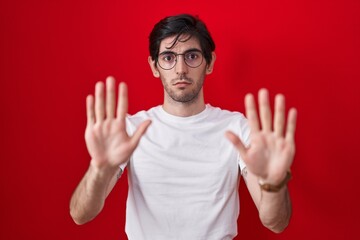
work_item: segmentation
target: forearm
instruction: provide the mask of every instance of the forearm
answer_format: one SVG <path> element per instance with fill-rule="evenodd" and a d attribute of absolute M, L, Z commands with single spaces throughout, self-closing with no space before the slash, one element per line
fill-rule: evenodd
<path fill-rule="evenodd" d="M 288 190 L 285 184 L 279 191 L 275 192 L 268 192 L 261 188 L 259 182 L 259 178 L 245 167 L 242 174 L 244 178 L 250 193 L 259 212 L 259 217 L 263 225 L 272 231 L 278 233 L 282 232 L 287 226 L 289 222 L 291 216 L 292 210 L 291 202 Z"/>
<path fill-rule="evenodd" d="M 285 186 L 278 192 L 267 192 L 261 189 L 261 196 L 259 206 L 259 215 L 260 219 L 264 226 L 265 226 L 274 232 L 279 233 L 283 231 L 287 226 L 289 222 L 291 217 L 292 209 L 291 202 L 287 186 Z"/>
<path fill-rule="evenodd" d="M 113 177 L 116 173 L 115 169 L 107 170 L 100 170 L 96 168 L 90 164 L 89 168 L 73 194 L 70 203 L 70 213 L 75 223 L 79 224 L 83 224 L 91 220 L 98 215 L 101 211 L 104 205 L 108 190 L 111 183 Z"/>

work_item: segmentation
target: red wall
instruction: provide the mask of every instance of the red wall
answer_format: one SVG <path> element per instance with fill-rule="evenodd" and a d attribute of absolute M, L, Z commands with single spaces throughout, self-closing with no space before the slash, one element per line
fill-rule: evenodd
<path fill-rule="evenodd" d="M 240 187 L 241 201 L 241 215 L 238 222 L 241 239 L 354 239 L 360 210 L 357 198 L 360 192 L 358 185 L 360 160 L 359 148 L 360 96 L 359 86 L 360 76 L 360 2 L 356 0 L 296 0 L 210 1 L 204 0 L 152 1 L 21 1 L 1 0 L 0 5 L 0 183 L 0 239 L 126 239 L 124 232 L 124 213 L 127 188 L 126 177 L 122 179 L 108 199 L 102 213 L 92 222 L 83 226 L 76 226 L 68 214 L 68 203 L 73 190 L 86 170 L 89 162 L 83 136 L 85 125 L 85 96 L 93 91 L 95 81 L 104 80 L 107 75 L 114 75 L 118 81 L 126 81 L 129 86 L 130 113 L 162 103 L 162 88 L 158 79 L 153 78 L 147 63 L 147 37 L 154 23 L 166 15 L 187 12 L 199 15 L 208 25 L 217 44 L 217 60 L 214 72 L 205 82 L 205 96 L 208 103 L 232 110 L 243 111 L 243 97 L 246 92 L 256 93 L 260 87 L 268 87 L 273 95 L 277 92 L 285 93 L 289 105 L 297 107 L 299 113 L 297 135 L 297 155 L 292 168 L 294 177 L 289 185 L 293 202 L 293 217 L 289 228 L 280 235 L 272 234 L 260 225 L 255 208 L 244 185 Z"/>

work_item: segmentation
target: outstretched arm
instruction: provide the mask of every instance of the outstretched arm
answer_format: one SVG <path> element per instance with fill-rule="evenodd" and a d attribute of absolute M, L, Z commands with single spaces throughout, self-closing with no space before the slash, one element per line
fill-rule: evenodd
<path fill-rule="evenodd" d="M 144 121 L 138 128 L 132 137 L 127 135 L 126 128 L 126 116 L 128 107 L 127 88 L 125 83 L 119 84 L 119 94 L 117 108 L 115 101 L 115 81 L 112 77 L 108 77 L 106 81 L 106 100 L 105 97 L 104 83 L 98 82 L 95 87 L 95 101 L 93 96 L 89 95 L 86 100 L 87 110 L 87 124 L 85 132 L 85 138 L 88 151 L 91 157 L 90 166 L 74 192 L 70 201 L 70 213 L 74 221 L 78 224 L 83 224 L 93 219 L 102 210 L 106 198 L 114 186 L 120 170 L 119 166 L 127 161 L 137 146 L 141 137 L 145 132 L 150 123 L 150 120 Z"/>
<path fill-rule="evenodd" d="M 245 101 L 246 113 L 251 131 L 251 144 L 247 149 L 239 138 L 235 134 L 231 132 L 226 133 L 227 138 L 231 141 L 238 150 L 247 167 L 244 175 L 248 189 L 258 209 L 260 218 L 264 226 L 275 232 L 282 232 L 287 226 L 291 216 L 291 203 L 286 183 L 289 178 L 289 171 L 293 161 L 295 153 L 295 148 L 294 137 L 296 125 L 296 109 L 290 109 L 287 120 L 287 124 L 285 124 L 285 100 L 283 95 L 278 94 L 275 98 L 275 112 L 273 122 L 269 102 L 268 91 L 262 88 L 259 92 L 259 103 L 260 123 L 257 112 L 255 101 L 253 95 L 249 94 L 245 97 Z"/>

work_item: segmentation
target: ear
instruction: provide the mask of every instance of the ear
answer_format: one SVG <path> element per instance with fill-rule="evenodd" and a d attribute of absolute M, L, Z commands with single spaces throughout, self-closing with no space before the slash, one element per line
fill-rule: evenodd
<path fill-rule="evenodd" d="M 156 66 L 156 65 L 155 61 L 151 58 L 151 56 L 148 57 L 148 62 L 152 71 L 153 75 L 155 78 L 159 78 L 160 76 L 160 74 Z"/>
<path fill-rule="evenodd" d="M 216 55 L 215 52 L 212 52 L 212 59 L 210 63 L 210 64 L 207 65 L 206 74 L 211 74 L 213 72 L 214 64 L 216 59 Z"/>

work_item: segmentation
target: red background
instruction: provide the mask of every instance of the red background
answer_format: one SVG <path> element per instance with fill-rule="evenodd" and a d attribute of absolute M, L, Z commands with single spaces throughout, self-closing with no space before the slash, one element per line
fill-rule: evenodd
<path fill-rule="evenodd" d="M 299 113 L 297 133 L 297 155 L 292 168 L 294 177 L 289 185 L 293 202 L 293 217 L 288 230 L 277 236 L 261 226 L 253 203 L 244 184 L 240 185 L 241 203 L 241 214 L 238 222 L 240 239 L 354 239 L 357 234 L 359 207 L 359 153 L 360 89 L 360 2 L 356 0 L 296 0 L 210 1 L 204 0 L 152 1 L 58 1 L 50 0 L 20 1 L 0 0 L 0 6 L 0 134 L 1 138 L 0 151 L 0 239 L 126 239 L 124 231 L 124 214 L 127 189 L 126 177 L 122 179 L 108 199 L 102 213 L 93 221 L 83 226 L 76 226 L 69 217 L 68 204 L 72 192 L 87 168 L 89 160 L 83 137 L 86 122 L 85 109 L 85 96 L 93 92 L 94 84 L 109 75 L 115 76 L 118 81 L 126 81 L 129 86 L 130 114 L 162 103 L 162 86 L 158 79 L 153 78 L 147 63 L 148 49 L 148 35 L 154 23 L 165 16 L 185 12 L 199 15 L 207 24 L 217 44 L 217 59 L 214 72 L 205 82 L 206 102 L 232 110 L 243 111 L 243 98 L 246 92 L 256 93 L 261 86 L 269 88 L 273 97 L 276 92 L 284 92 L 289 106 L 295 106 Z"/>

